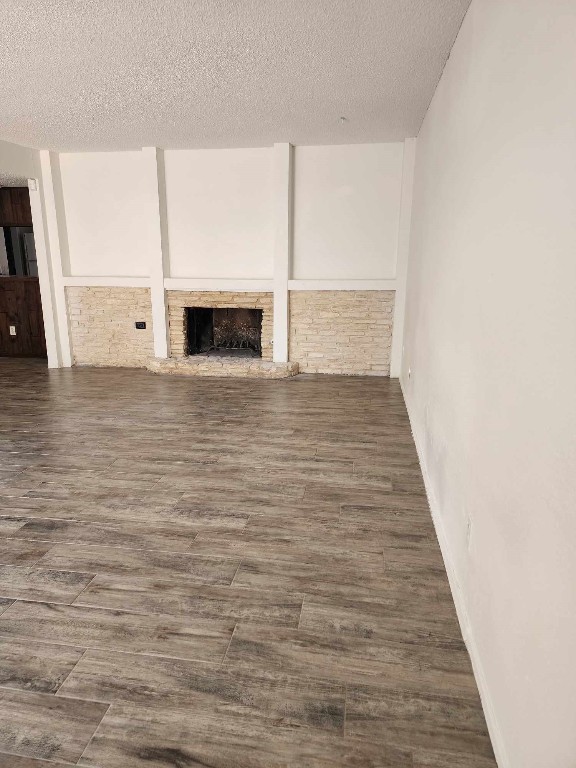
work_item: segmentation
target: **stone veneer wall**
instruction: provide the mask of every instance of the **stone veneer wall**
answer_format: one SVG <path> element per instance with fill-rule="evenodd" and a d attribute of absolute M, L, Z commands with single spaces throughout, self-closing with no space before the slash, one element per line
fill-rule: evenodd
<path fill-rule="evenodd" d="M 363 375 L 389 375 L 394 303 L 394 291 L 291 291 L 290 296 L 290 324 L 289 339 L 290 361 L 299 363 L 300 372 Z M 97 287 L 66 287 L 74 365 L 145 367 L 154 356 L 150 290 L 145 288 Z M 273 311 L 273 293 L 168 291 L 171 356 L 184 357 L 186 344 L 184 308 L 191 306 L 263 308 L 262 343 L 262 360 L 272 361 Z M 141 320 L 147 323 L 146 330 L 136 330 L 134 323 Z"/>
<path fill-rule="evenodd" d="M 153 355 L 153 340 L 150 290 L 146 288 L 100 287 L 67 287 L 66 291 L 74 364 L 100 366 L 145 367 Z M 146 321 L 146 330 L 136 330 L 135 321 Z"/>
<path fill-rule="evenodd" d="M 290 360 L 298 362 L 302 373 L 318 373 L 364 375 L 389 375 L 395 292 L 391 291 L 290 291 Z"/>
<path fill-rule="evenodd" d="M 167 292 L 168 304 L 170 348 L 170 354 L 174 357 L 183 357 L 186 353 L 187 341 L 186 336 L 185 307 L 246 308 L 255 308 L 263 310 L 262 328 L 262 360 L 272 361 L 273 317 L 273 294 L 257 292 L 193 292 L 172 290 Z"/>

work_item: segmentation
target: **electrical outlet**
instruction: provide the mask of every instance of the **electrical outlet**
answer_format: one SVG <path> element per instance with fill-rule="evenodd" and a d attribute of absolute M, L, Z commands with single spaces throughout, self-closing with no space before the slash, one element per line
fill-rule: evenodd
<path fill-rule="evenodd" d="M 409 367 L 408 370 L 408 379 L 411 379 L 411 367 Z"/>
<path fill-rule="evenodd" d="M 135 328 L 141 330 L 146 329 L 146 322 L 142 321 L 136 321 L 135 324 Z"/>
<path fill-rule="evenodd" d="M 12 336 L 16 336 L 16 327 L 12 325 L 10 326 L 9 327 L 9 335 Z"/>

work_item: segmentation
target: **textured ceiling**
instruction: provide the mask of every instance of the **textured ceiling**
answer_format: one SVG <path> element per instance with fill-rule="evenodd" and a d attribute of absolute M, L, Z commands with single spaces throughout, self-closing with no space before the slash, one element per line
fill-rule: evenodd
<path fill-rule="evenodd" d="M 0 170 L 0 187 L 27 187 L 28 185 L 27 178 L 6 173 Z"/>
<path fill-rule="evenodd" d="M 297 144 L 318 144 L 393 141 L 416 135 L 470 0 L 96 0 L 6 0 L 2 3 L 0 89 L 0 138 L 25 145 L 61 150 L 124 149 L 152 145 L 169 148 L 262 146 L 287 141 Z"/>

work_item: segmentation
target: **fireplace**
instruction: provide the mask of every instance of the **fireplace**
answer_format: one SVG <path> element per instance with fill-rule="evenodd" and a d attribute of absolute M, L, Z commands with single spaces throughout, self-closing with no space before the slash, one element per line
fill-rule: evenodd
<path fill-rule="evenodd" d="M 227 308 L 187 307 L 186 312 L 187 349 L 188 355 L 251 357 L 262 357 L 262 309 L 244 308 Z"/>

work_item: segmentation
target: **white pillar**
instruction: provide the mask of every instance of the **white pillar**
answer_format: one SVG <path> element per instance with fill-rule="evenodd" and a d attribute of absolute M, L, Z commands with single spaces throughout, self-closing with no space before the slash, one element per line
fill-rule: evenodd
<path fill-rule="evenodd" d="M 275 232 L 274 261 L 274 313 L 273 358 L 274 362 L 288 362 L 289 306 L 288 282 L 290 275 L 292 229 L 292 216 L 293 148 L 289 143 L 274 144 L 274 210 Z"/>
<path fill-rule="evenodd" d="M 405 139 L 403 158 L 401 200 L 397 254 L 396 283 L 391 359 L 390 376 L 396 378 L 400 377 L 403 352 L 404 324 L 406 296 L 406 287 L 410 240 L 413 189 L 416 144 L 416 138 Z"/>
<path fill-rule="evenodd" d="M 40 150 L 40 161 L 42 173 L 42 184 L 46 222 L 46 229 L 49 246 L 48 250 L 51 270 L 56 324 L 56 334 L 60 351 L 60 366 L 65 367 L 71 367 L 72 361 L 71 344 L 64 281 L 64 271 L 62 241 L 66 238 L 63 203 L 57 181 L 59 175 L 58 162 L 58 157 L 47 150 Z"/>
<path fill-rule="evenodd" d="M 47 237 L 45 230 L 45 223 L 39 179 L 28 179 L 28 184 L 38 271 L 47 353 L 49 368 L 59 368 L 61 363 L 57 334 L 57 324 L 53 294 L 53 287 Z"/>
<path fill-rule="evenodd" d="M 169 354 L 169 342 L 167 310 L 164 282 L 168 269 L 167 244 L 163 222 L 166 216 L 165 203 L 165 187 L 163 153 L 157 147 L 144 147 L 142 151 L 147 171 L 147 181 L 150 192 L 150 214 L 154 223 L 150 246 L 150 277 L 153 331 L 154 353 L 156 358 L 167 358 Z"/>

